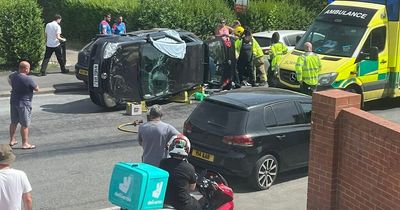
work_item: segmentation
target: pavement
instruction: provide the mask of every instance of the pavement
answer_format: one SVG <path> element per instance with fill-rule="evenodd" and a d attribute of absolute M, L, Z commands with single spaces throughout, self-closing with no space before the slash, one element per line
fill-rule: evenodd
<path fill-rule="evenodd" d="M 41 94 L 58 93 L 65 92 L 86 90 L 87 86 L 82 81 L 78 80 L 75 76 L 75 72 L 74 65 L 76 64 L 78 55 L 78 51 L 74 50 L 66 50 L 66 61 L 67 59 L 66 67 L 71 71 L 67 74 L 62 74 L 59 66 L 54 53 L 50 60 L 47 71 L 47 76 L 38 77 L 40 76 L 31 75 L 32 79 L 38 84 L 40 90 L 34 94 Z M 8 76 L 11 72 L 0 72 L 0 97 L 9 97 L 11 88 L 7 82 Z"/>

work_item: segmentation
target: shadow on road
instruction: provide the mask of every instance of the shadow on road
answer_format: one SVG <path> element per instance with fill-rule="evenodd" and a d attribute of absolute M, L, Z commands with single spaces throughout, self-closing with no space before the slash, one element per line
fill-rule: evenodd
<path fill-rule="evenodd" d="M 378 100 L 376 100 L 368 102 L 365 103 L 364 108 L 365 111 L 381 110 L 385 110 L 400 107 L 400 98 L 398 97 L 396 98 L 386 98 Z"/>
<path fill-rule="evenodd" d="M 91 100 L 87 98 L 88 99 L 84 99 L 67 103 L 63 104 L 50 104 L 42 105 L 41 107 L 43 111 L 48 112 L 56 113 L 73 114 L 85 114 L 96 113 L 109 112 L 116 111 L 116 109 L 108 109 L 95 105 Z"/>
<path fill-rule="evenodd" d="M 248 182 L 249 181 L 245 178 L 228 176 L 226 178 L 230 187 L 234 190 L 235 193 L 248 193 L 256 191 Z M 286 172 L 284 172 L 278 175 L 277 179 L 271 188 L 275 186 L 285 182 L 294 180 L 305 177 L 308 175 L 308 167 L 303 167 L 305 168 L 302 168 Z"/>

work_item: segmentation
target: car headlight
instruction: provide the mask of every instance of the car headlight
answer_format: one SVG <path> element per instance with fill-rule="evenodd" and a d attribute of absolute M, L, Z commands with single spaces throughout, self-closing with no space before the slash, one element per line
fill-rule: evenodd
<path fill-rule="evenodd" d="M 318 85 L 324 86 L 327 85 L 331 85 L 335 80 L 338 74 L 339 73 L 333 72 L 332 73 L 322 74 L 321 73 L 318 77 Z"/>
<path fill-rule="evenodd" d="M 118 48 L 118 44 L 116 43 L 107 43 L 104 51 L 103 58 L 105 59 L 109 58 L 116 52 Z"/>

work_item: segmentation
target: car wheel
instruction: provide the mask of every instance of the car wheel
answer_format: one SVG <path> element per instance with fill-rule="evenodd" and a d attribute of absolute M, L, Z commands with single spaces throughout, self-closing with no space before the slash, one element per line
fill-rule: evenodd
<path fill-rule="evenodd" d="M 252 175 L 250 179 L 251 184 L 258 190 L 265 190 L 269 188 L 274 182 L 278 174 L 278 162 L 276 158 L 272 155 L 266 155 L 257 160 Z"/>

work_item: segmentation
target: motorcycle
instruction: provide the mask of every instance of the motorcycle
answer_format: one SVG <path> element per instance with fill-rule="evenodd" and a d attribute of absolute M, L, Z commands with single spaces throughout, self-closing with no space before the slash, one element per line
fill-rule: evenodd
<path fill-rule="evenodd" d="M 198 176 L 196 186 L 200 194 L 204 197 L 205 201 L 203 208 L 205 210 L 233 210 L 234 205 L 233 198 L 233 190 L 229 187 L 227 181 L 220 173 L 209 170 L 203 170 Z M 175 208 L 169 205 L 164 205 L 164 208 L 161 210 L 170 210 Z"/>

